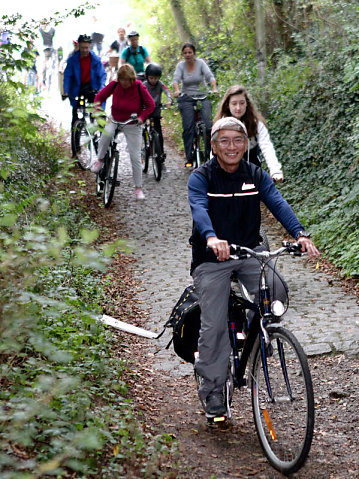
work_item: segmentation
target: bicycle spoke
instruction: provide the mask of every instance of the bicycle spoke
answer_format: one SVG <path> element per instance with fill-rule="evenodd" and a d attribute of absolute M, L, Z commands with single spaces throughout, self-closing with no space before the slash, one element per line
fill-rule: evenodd
<path fill-rule="evenodd" d="M 266 367 L 262 365 L 261 349 L 257 341 L 257 350 L 252 368 L 252 403 L 255 423 L 259 438 L 264 451 L 272 465 L 279 470 L 286 473 L 294 472 L 299 469 L 306 459 L 312 441 L 314 422 L 314 405 L 312 385 L 308 365 L 303 350 L 293 335 L 282 327 L 270 327 L 268 331 L 270 338 L 270 354 L 266 354 Z"/>

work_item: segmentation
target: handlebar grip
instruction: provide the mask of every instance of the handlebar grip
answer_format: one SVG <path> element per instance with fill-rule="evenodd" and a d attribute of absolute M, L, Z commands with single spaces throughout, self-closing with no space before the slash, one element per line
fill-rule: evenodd
<path fill-rule="evenodd" d="M 291 243 L 287 241 L 283 241 L 283 246 L 286 247 L 288 252 L 293 254 L 295 256 L 300 256 L 304 253 L 302 249 L 302 245 L 298 242 Z"/>

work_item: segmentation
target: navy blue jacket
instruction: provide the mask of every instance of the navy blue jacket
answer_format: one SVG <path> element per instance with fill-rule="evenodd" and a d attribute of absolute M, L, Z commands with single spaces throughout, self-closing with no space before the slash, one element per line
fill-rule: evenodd
<path fill-rule="evenodd" d="M 294 238 L 303 228 L 289 205 L 276 188 L 272 180 L 264 170 L 257 166 L 242 159 L 237 170 L 233 173 L 228 173 L 220 167 L 215 156 L 211 160 L 192 172 L 188 182 L 188 196 L 194 222 L 191 240 L 192 248 L 192 266 L 191 271 L 200 264 L 208 261 L 212 262 L 217 260 L 213 252 L 206 249 L 207 237 L 215 236 L 222 240 L 227 240 L 229 244 L 236 244 L 252 248 L 259 245 L 260 237 L 259 230 L 261 221 L 260 202 L 264 203 L 276 218 Z"/>
<path fill-rule="evenodd" d="M 68 94 L 72 106 L 75 107 L 77 103 L 75 99 L 79 94 L 81 83 L 80 54 L 79 51 L 73 54 L 68 60 L 64 73 L 64 93 Z M 94 52 L 90 51 L 91 59 L 91 86 L 93 90 L 99 91 L 105 86 L 106 80 L 106 73 L 101 60 Z"/>

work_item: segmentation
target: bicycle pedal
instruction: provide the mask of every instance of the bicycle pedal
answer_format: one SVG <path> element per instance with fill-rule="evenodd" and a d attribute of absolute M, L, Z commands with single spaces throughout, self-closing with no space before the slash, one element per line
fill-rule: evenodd
<path fill-rule="evenodd" d="M 222 424 L 226 422 L 227 420 L 227 414 L 222 415 L 218 416 L 214 416 L 208 415 L 206 413 L 206 417 L 209 424 Z"/>
<path fill-rule="evenodd" d="M 115 182 L 115 186 L 117 187 L 120 186 L 120 180 L 116 180 Z"/>

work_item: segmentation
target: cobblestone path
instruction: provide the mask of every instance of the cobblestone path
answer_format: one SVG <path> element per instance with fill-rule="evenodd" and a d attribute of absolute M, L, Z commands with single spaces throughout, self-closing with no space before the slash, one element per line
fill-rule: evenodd
<path fill-rule="evenodd" d="M 189 273 L 191 251 L 188 245 L 191 229 L 191 217 L 187 199 L 187 182 L 190 172 L 184 168 L 182 157 L 167 147 L 166 171 L 161 181 L 156 182 L 151 170 L 144 177 L 145 201 L 135 201 L 130 164 L 125 153 L 122 157 L 120 170 L 121 186 L 116 189 L 112 210 L 118 212 L 134 247 L 133 255 L 137 258 L 136 275 L 142 285 L 141 298 L 144 308 L 150 308 L 150 319 L 145 328 L 159 332 L 184 288 L 192 282 Z M 306 258 L 295 258 L 284 256 L 279 261 L 280 268 L 289 286 L 290 296 L 289 310 L 284 318 L 284 323 L 298 338 L 309 356 L 332 352 L 359 353 L 359 308 L 355 297 L 344 293 L 341 287 L 333 284 L 333 278 L 314 270 L 306 262 Z M 181 363 L 171 347 L 169 350 L 161 350 L 157 355 L 156 367 L 180 376 L 192 373 L 192 367 Z M 155 349 L 164 348 L 170 337 L 169 331 L 153 345 Z M 270 243 L 273 248 L 279 247 L 282 239 L 267 231 Z"/>

